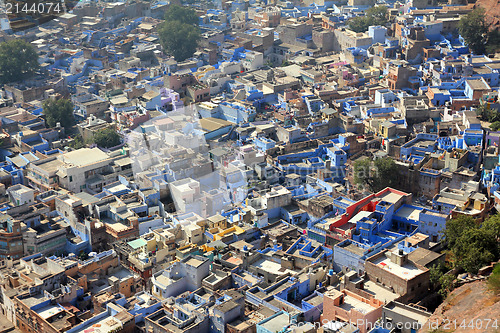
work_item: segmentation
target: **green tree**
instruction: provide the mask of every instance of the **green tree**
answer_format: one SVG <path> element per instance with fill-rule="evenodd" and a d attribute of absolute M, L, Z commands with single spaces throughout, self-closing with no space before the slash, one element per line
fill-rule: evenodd
<path fill-rule="evenodd" d="M 499 258 L 500 250 L 500 216 L 497 214 L 486 219 L 482 224 L 478 224 L 473 218 L 461 216 L 447 221 L 444 235 L 449 250 L 450 258 L 454 266 L 471 273 L 476 274 L 481 267 Z"/>
<path fill-rule="evenodd" d="M 287 60 L 283 60 L 281 66 L 281 67 L 285 67 L 290 65 L 290 64 Z"/>
<path fill-rule="evenodd" d="M 476 109 L 475 108 L 477 116 L 482 120 L 484 121 L 488 121 L 489 120 L 488 116 L 489 111 L 486 105 L 482 104 L 483 105 L 479 105 Z"/>
<path fill-rule="evenodd" d="M 500 121 L 497 121 L 493 122 L 490 126 L 490 128 L 494 131 L 498 131 L 500 128 Z"/>
<path fill-rule="evenodd" d="M 372 20 L 371 25 L 385 25 L 387 22 L 388 10 L 386 6 L 376 6 L 369 8 L 366 12 L 366 16 L 370 18 Z"/>
<path fill-rule="evenodd" d="M 69 99 L 57 99 L 59 100 L 51 99 L 47 99 L 42 103 L 43 111 L 46 117 L 46 122 L 49 127 L 54 127 L 59 122 L 64 128 L 68 128 L 74 125 L 75 123 L 73 112 L 74 109 L 73 104 Z"/>
<path fill-rule="evenodd" d="M 177 5 L 171 5 L 167 10 L 164 17 L 165 21 L 178 21 L 187 24 L 194 25 L 198 25 L 199 21 L 199 17 L 197 16 L 196 12 L 188 7 Z"/>
<path fill-rule="evenodd" d="M 444 298 L 446 298 L 450 292 L 454 289 L 454 286 L 455 276 L 454 276 L 450 274 L 445 274 L 440 277 L 439 282 L 441 286 L 441 288 L 438 293 Z"/>
<path fill-rule="evenodd" d="M 473 228 L 475 223 L 474 218 L 467 216 L 460 215 L 455 218 L 451 219 L 446 222 L 446 227 L 444 232 L 444 236 L 447 243 L 449 249 L 453 248 L 457 242 L 459 242 L 460 238 L 466 229 Z"/>
<path fill-rule="evenodd" d="M 368 186 L 372 192 L 377 192 L 387 187 L 395 187 L 397 184 L 397 175 L 399 171 L 397 166 L 392 158 L 387 157 L 385 158 L 380 158 L 373 162 L 369 159 L 357 160 L 354 164 L 354 182 L 361 186 Z"/>
<path fill-rule="evenodd" d="M 489 263 L 495 259 L 494 251 L 494 245 L 490 236 L 479 229 L 467 229 L 458 242 L 453 250 L 453 256 L 455 261 L 455 265 L 471 273 L 476 274 L 480 268 Z"/>
<path fill-rule="evenodd" d="M 498 122 L 500 121 L 500 113 L 494 108 L 492 108 L 485 104 L 481 104 L 483 105 L 479 105 L 476 109 L 476 113 L 481 120 L 493 123 Z"/>
<path fill-rule="evenodd" d="M 395 187 L 397 184 L 397 175 L 399 171 L 397 166 L 393 159 L 389 157 L 385 157 L 387 158 L 382 158 L 376 159 L 374 163 L 376 168 L 377 172 L 374 182 L 374 191 L 378 191 L 383 189 L 387 187 Z"/>
<path fill-rule="evenodd" d="M 365 16 L 360 16 L 352 18 L 348 21 L 348 25 L 351 30 L 355 32 L 364 32 L 368 30 L 369 26 L 376 25 L 385 25 L 387 22 L 387 17 L 388 11 L 387 7 L 383 6 L 375 6 L 370 8 L 365 12 Z"/>
<path fill-rule="evenodd" d="M 487 38 L 486 47 L 486 51 L 488 54 L 492 54 L 496 52 L 500 51 L 500 31 L 493 29 L 488 33 Z"/>
<path fill-rule="evenodd" d="M 353 170 L 354 174 L 354 181 L 357 185 L 362 186 L 367 186 L 371 187 L 372 162 L 368 159 L 364 159 L 359 159 L 354 162 Z"/>
<path fill-rule="evenodd" d="M 75 136 L 73 140 L 69 145 L 71 148 L 75 149 L 79 149 L 85 147 L 85 143 L 81 135 L 79 134 Z"/>
<path fill-rule="evenodd" d="M 200 31 L 197 25 L 198 21 L 198 18 L 194 10 L 176 5 L 170 6 L 165 15 L 165 21 L 159 25 L 158 31 L 161 43 L 164 49 L 173 56 L 178 61 L 182 61 L 192 56 L 196 50 L 198 43 L 201 38 Z"/>
<path fill-rule="evenodd" d="M 103 129 L 96 132 L 93 137 L 93 142 L 99 146 L 105 148 L 114 147 L 120 144 L 121 142 L 121 138 L 119 134 L 112 128 L 107 128 Z"/>
<path fill-rule="evenodd" d="M 38 55 L 32 45 L 21 39 L 15 39 L 7 42 L 0 43 L 0 84 L 4 84 L 12 82 L 21 81 L 31 77 L 39 68 Z"/>
<path fill-rule="evenodd" d="M 492 273 L 488 279 L 488 286 L 497 296 L 500 292 L 500 264 L 496 264 L 494 268 Z"/>
<path fill-rule="evenodd" d="M 359 16 L 351 19 L 348 22 L 349 29 L 353 31 L 358 33 L 367 31 L 369 26 L 370 26 L 370 20 L 368 17 L 364 16 Z"/>
<path fill-rule="evenodd" d="M 488 230 L 492 232 L 494 237 L 499 241 L 500 241 L 500 214 L 496 214 L 491 216 L 483 222 L 481 226 L 486 230 Z"/>
<path fill-rule="evenodd" d="M 430 282 L 433 289 L 435 289 L 439 286 L 439 282 L 441 278 L 447 270 L 445 264 L 441 262 L 437 263 L 439 264 L 435 264 L 429 269 L 430 275 Z"/>
<path fill-rule="evenodd" d="M 485 19 L 485 11 L 482 7 L 478 7 L 466 15 L 462 16 L 459 22 L 459 26 L 458 26 L 460 35 L 462 36 L 469 47 L 475 54 L 483 54 L 486 50 L 485 46 L 487 37 L 488 30 L 488 26 Z"/>

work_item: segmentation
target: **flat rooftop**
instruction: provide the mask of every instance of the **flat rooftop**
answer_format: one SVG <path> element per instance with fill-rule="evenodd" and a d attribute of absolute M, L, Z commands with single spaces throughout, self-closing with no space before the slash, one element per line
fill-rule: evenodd
<path fill-rule="evenodd" d="M 194 267 L 197 267 L 203 264 L 203 261 L 199 260 L 195 258 L 191 257 L 190 259 L 186 261 L 186 264 Z"/>
<path fill-rule="evenodd" d="M 396 212 L 396 216 L 406 219 L 417 221 L 419 220 L 420 213 L 423 209 L 415 207 L 404 205 Z"/>
<path fill-rule="evenodd" d="M 415 277 L 423 272 L 423 271 L 418 268 L 410 262 L 404 263 L 404 267 L 392 262 L 388 257 L 382 256 L 373 261 L 373 263 L 383 269 L 389 271 L 395 275 L 404 279 L 409 280 Z"/>
<path fill-rule="evenodd" d="M 305 301 L 310 304 L 314 306 L 317 306 L 323 303 L 323 297 L 320 295 L 314 295 L 313 297 L 306 300 Z"/>
<path fill-rule="evenodd" d="M 350 244 L 340 247 L 350 252 L 359 256 L 362 256 L 364 253 L 365 249 L 359 246 L 358 247 L 356 243 L 352 243 L 352 241 Z M 339 247 L 341 246 L 336 246 Z"/>
<path fill-rule="evenodd" d="M 49 173 L 53 173 L 57 171 L 62 164 L 64 163 L 57 159 L 56 159 L 45 162 L 42 162 L 36 165 L 38 167 L 48 172 Z"/>
<path fill-rule="evenodd" d="M 468 80 L 466 81 L 472 89 L 477 90 L 485 90 L 490 88 L 481 80 L 479 79 L 471 79 L 473 80 Z"/>
<path fill-rule="evenodd" d="M 439 194 L 435 197 L 435 201 L 438 203 L 456 206 L 460 206 L 466 202 L 466 199 L 455 199 L 446 197 Z"/>
<path fill-rule="evenodd" d="M 58 306 L 53 305 L 49 305 L 37 310 L 38 315 L 44 319 L 50 318 L 51 317 L 59 313 L 64 312 L 64 309 Z"/>
<path fill-rule="evenodd" d="M 280 331 L 286 326 L 290 323 L 288 314 L 282 313 L 262 324 L 261 326 L 271 332 L 278 332 Z"/>
<path fill-rule="evenodd" d="M 364 211 L 360 211 L 349 220 L 350 223 L 356 223 L 362 219 L 365 218 L 369 218 L 373 213 L 374 212 Z"/>
<path fill-rule="evenodd" d="M 395 302 L 391 302 L 385 306 L 385 308 L 393 311 L 400 315 L 404 316 L 408 318 L 411 318 L 418 321 L 418 323 L 422 325 L 426 323 L 431 314 L 418 309 L 415 309 L 409 306 L 401 304 L 399 304 Z"/>
<path fill-rule="evenodd" d="M 97 332 L 97 330 L 94 331 L 94 326 L 96 329 L 97 327 L 100 332 L 109 332 L 120 329 L 122 326 L 121 322 L 115 318 L 110 316 L 107 316 L 97 321 L 89 320 L 87 325 L 85 325 L 79 330 L 76 332 L 83 332 L 88 333 L 93 332 Z"/>
<path fill-rule="evenodd" d="M 26 306 L 30 308 L 49 299 L 46 297 L 40 294 L 32 296 L 30 296 L 23 299 L 22 300 L 22 301 Z"/>
<path fill-rule="evenodd" d="M 377 299 L 386 303 L 394 300 L 400 297 L 400 295 L 392 292 L 385 288 L 379 285 L 373 281 L 365 281 L 364 284 L 364 291 L 372 295 Z"/>
<path fill-rule="evenodd" d="M 294 273 L 294 271 L 287 269 L 283 269 L 280 264 L 277 263 L 268 259 L 264 258 L 260 259 L 251 265 L 253 266 L 276 275 L 282 275 L 288 273 L 286 272 Z"/>
<path fill-rule="evenodd" d="M 109 158 L 109 156 L 98 148 L 83 148 L 64 154 L 63 158 L 65 162 L 79 167 L 96 163 L 103 161 Z"/>
<path fill-rule="evenodd" d="M 424 248 L 419 247 L 415 250 L 411 252 L 408 256 L 409 259 L 419 265 L 426 266 L 439 258 L 444 255 L 434 252 Z"/>
<path fill-rule="evenodd" d="M 378 198 L 382 199 L 384 201 L 391 203 L 395 203 L 401 199 L 402 195 L 388 191 L 388 192 Z"/>
<path fill-rule="evenodd" d="M 211 132 L 219 129 L 225 127 L 234 125 L 231 122 L 220 119 L 209 117 L 208 118 L 204 118 L 200 119 L 200 123 L 201 127 L 204 131 Z"/>
<path fill-rule="evenodd" d="M 258 283 L 260 281 L 257 278 L 247 272 L 244 271 L 238 274 L 238 275 L 244 279 L 244 280 L 249 282 L 253 285 Z"/>
<path fill-rule="evenodd" d="M 375 310 L 375 308 L 368 304 L 356 298 L 349 295 L 344 295 L 344 302 L 339 307 L 345 310 L 350 312 L 351 308 L 360 313 L 365 314 Z"/>

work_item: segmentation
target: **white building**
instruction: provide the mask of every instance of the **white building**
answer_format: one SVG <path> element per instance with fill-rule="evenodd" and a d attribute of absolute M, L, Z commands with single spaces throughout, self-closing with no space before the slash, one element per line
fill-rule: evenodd
<path fill-rule="evenodd" d="M 63 163 L 63 164 L 56 173 L 59 178 L 59 184 L 64 188 L 75 193 L 82 192 L 86 187 L 86 183 L 89 178 L 103 174 L 103 171 L 111 164 L 112 160 L 109 155 L 98 148 L 84 148 L 63 154 L 58 157 Z"/>
<path fill-rule="evenodd" d="M 17 184 L 8 188 L 7 190 L 10 200 L 14 205 L 19 206 L 21 205 L 34 203 L 34 195 L 35 191 L 32 189 L 21 184 Z"/>
<path fill-rule="evenodd" d="M 243 201 L 246 197 L 248 193 L 247 186 L 247 173 L 246 168 L 244 162 L 240 160 L 236 160 L 231 162 L 220 171 L 221 177 L 226 184 L 231 196 L 232 203 L 239 203 Z"/>
<path fill-rule="evenodd" d="M 265 158 L 265 155 L 257 150 L 253 145 L 249 144 L 238 147 L 240 148 L 238 152 L 238 159 L 242 161 L 245 165 L 250 166 L 260 163 L 264 162 Z"/>
<path fill-rule="evenodd" d="M 284 207 L 291 204 L 292 195 L 290 191 L 286 188 L 282 186 L 273 187 L 269 193 L 268 191 L 264 197 L 264 202 L 266 209 L 271 210 L 277 208 Z"/>
<path fill-rule="evenodd" d="M 84 191 L 88 184 L 95 192 L 100 192 L 103 185 L 116 181 L 117 175 L 113 173 L 112 162 L 124 156 L 118 155 L 112 157 L 98 148 L 83 148 L 36 161 L 29 164 L 26 177 L 30 186 L 39 190 L 45 191 L 62 187 L 70 191 L 77 193 Z"/>
<path fill-rule="evenodd" d="M 209 259 L 199 256 L 190 256 L 179 262 L 176 262 L 167 268 L 154 274 L 151 278 L 152 286 L 152 294 L 157 297 L 164 299 L 172 296 L 176 296 L 186 291 L 193 291 L 201 287 L 203 279 L 209 275 L 210 265 Z"/>
<path fill-rule="evenodd" d="M 200 226 L 204 223 L 205 219 L 199 215 L 192 212 L 188 212 L 188 213 L 180 215 L 175 216 L 173 220 L 175 226 L 180 228 L 182 232 L 182 239 L 186 240 L 186 243 L 201 244 L 203 241 L 203 235 L 204 229 Z"/>
<path fill-rule="evenodd" d="M 200 183 L 192 178 L 186 178 L 170 183 L 170 188 L 171 194 L 175 204 L 176 208 L 179 213 L 191 213 L 201 214 L 202 203 L 200 193 Z"/>
<path fill-rule="evenodd" d="M 254 70 L 261 68 L 264 64 L 264 58 L 263 53 L 254 51 L 246 50 L 245 54 L 245 58 L 242 61 L 243 66 L 247 71 Z"/>

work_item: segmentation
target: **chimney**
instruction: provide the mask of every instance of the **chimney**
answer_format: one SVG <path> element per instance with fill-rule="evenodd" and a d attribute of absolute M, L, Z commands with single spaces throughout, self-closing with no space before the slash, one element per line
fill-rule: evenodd
<path fill-rule="evenodd" d="M 406 264 L 407 260 L 407 256 L 402 249 L 398 249 L 398 250 L 393 251 L 390 256 L 390 261 L 400 266 L 404 266 Z"/>

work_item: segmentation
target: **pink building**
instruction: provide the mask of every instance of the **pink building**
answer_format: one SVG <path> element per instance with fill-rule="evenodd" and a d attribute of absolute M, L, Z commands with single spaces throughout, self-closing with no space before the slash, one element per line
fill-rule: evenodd
<path fill-rule="evenodd" d="M 326 292 L 323 299 L 323 314 L 322 320 L 347 322 L 356 325 L 359 329 L 361 333 L 365 333 L 375 326 L 375 322 L 381 317 L 382 313 L 383 302 L 373 298 L 369 299 L 347 290 L 340 291 L 333 289 Z"/>

